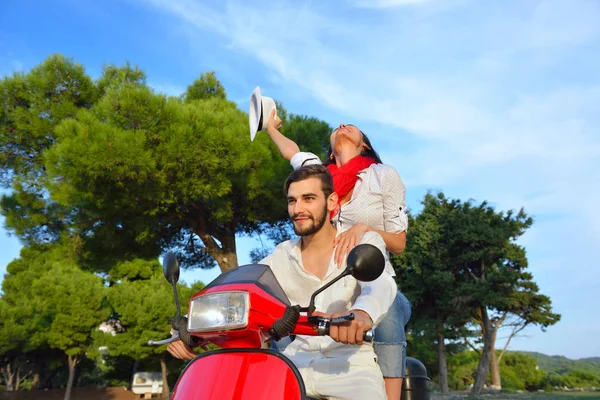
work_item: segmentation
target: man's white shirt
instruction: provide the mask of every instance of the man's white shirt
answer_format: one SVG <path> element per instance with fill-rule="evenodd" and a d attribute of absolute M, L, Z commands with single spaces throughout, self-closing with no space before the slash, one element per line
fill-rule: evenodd
<path fill-rule="evenodd" d="M 382 319 L 394 300 L 397 290 L 393 277 L 393 268 L 389 262 L 385 248 L 385 243 L 379 234 L 368 231 L 360 242 L 371 244 L 379 248 L 385 256 L 386 263 L 385 270 L 379 278 L 371 282 L 360 282 L 351 276 L 345 277 L 317 296 L 315 300 L 316 310 L 327 314 L 342 313 L 352 310 L 362 310 L 369 314 L 375 325 Z M 303 267 L 301 252 L 301 240 L 299 238 L 280 243 L 271 254 L 259 263 L 270 266 L 292 305 L 308 306 L 312 294 L 342 273 L 346 266 L 345 260 L 341 267 L 335 265 L 332 254 L 326 274 L 322 281 Z M 343 344 L 335 341 L 328 336 L 310 336 L 298 335 L 294 341 L 287 347 L 285 353 L 291 355 L 301 352 L 318 352 L 332 356 L 347 354 L 348 347 L 354 348 L 363 347 L 372 348 L 371 344 L 364 344 L 360 346 Z"/>

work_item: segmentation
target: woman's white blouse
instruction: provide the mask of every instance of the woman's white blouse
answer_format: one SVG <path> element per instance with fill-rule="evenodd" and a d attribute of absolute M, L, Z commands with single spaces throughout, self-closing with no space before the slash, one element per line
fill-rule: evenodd
<path fill-rule="evenodd" d="M 361 223 L 375 229 L 391 233 L 399 233 L 407 230 L 408 224 L 408 218 L 406 212 L 405 197 L 406 189 L 399 175 L 393 167 L 383 164 L 374 164 L 358 173 L 358 180 L 354 188 L 351 199 L 341 206 L 340 212 L 333 219 L 340 231 L 345 231 L 357 223 Z M 297 169 L 305 165 L 321 163 L 320 159 L 313 153 L 299 152 L 293 156 L 290 162 L 293 168 Z"/>

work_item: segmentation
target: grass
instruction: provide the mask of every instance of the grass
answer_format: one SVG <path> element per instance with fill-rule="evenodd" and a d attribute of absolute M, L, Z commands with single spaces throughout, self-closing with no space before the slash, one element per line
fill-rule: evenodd
<path fill-rule="evenodd" d="M 596 399 L 600 400 L 600 392 L 545 392 L 523 393 L 508 393 L 504 392 L 496 393 L 487 393 L 477 396 L 471 396 L 467 393 L 451 393 L 447 395 L 441 395 L 438 393 L 432 393 L 431 398 L 433 400 L 567 400 L 580 399 L 591 400 Z"/>

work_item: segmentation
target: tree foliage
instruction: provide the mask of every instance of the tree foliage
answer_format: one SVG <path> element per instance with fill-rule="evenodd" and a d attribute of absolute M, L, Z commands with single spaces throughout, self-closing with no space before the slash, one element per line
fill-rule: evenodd
<path fill-rule="evenodd" d="M 494 344 L 498 327 L 510 315 L 518 325 L 538 324 L 543 327 L 556 323 L 560 316 L 552 312 L 549 297 L 540 294 L 531 274 L 526 271 L 527 261 L 524 248 L 515 242 L 533 222 L 523 211 L 498 212 L 486 202 L 476 205 L 469 201 L 465 202 L 446 198 L 442 193 L 425 195 L 422 212 L 415 218 L 407 237 L 407 251 L 401 256 L 394 259 L 401 288 L 412 301 L 416 318 L 424 320 L 437 333 L 438 367 L 441 391 L 447 388 L 445 353 L 445 343 L 469 334 L 469 325 L 474 319 L 480 323 L 482 348 L 473 391 L 478 394 L 483 388 L 492 358 L 496 364 Z"/>
<path fill-rule="evenodd" d="M 39 246 L 35 248 L 24 248 L 20 258 L 8 265 L 8 273 L 3 282 L 2 312 L 7 314 L 7 320 L 21 327 L 18 332 L 5 332 L 6 326 L 0 330 L 2 335 L 16 334 L 16 340 L 6 337 L 8 341 L 13 343 L 13 349 L 3 349 L 5 356 L 18 351 L 23 356 L 29 355 L 34 360 L 36 354 L 48 353 L 48 348 L 60 350 L 68 359 L 69 375 L 65 399 L 69 398 L 75 375 L 75 367 L 92 347 L 92 332 L 107 315 L 107 311 L 103 306 L 105 287 L 100 277 L 79 268 L 76 257 L 69 241 L 65 240 L 62 244 Z"/>
<path fill-rule="evenodd" d="M 272 229 L 287 218 L 282 183 L 291 169 L 265 134 L 249 141 L 247 115 L 226 98 L 225 90 L 213 73 L 203 74 L 191 84 L 183 98 L 168 97 L 157 93 L 147 85 L 142 71 L 127 64 L 121 67 L 106 66 L 100 78 L 95 81 L 85 74 L 83 67 L 61 56 L 53 56 L 29 72 L 3 78 L 0 89 L 0 102 L 5 105 L 0 120 L 0 162 L 5 184 L 11 188 L 11 194 L 2 198 L 1 207 L 7 226 L 26 243 L 57 241 L 63 232 L 79 236 L 83 244 L 81 255 L 87 266 L 97 271 L 108 272 L 117 261 L 156 258 L 163 248 L 179 250 L 183 265 L 209 268 L 218 263 L 223 271 L 237 266 L 236 235 Z M 322 154 L 328 143 L 329 126 L 311 117 L 289 116 L 281 107 L 281 114 L 286 120 L 286 134 L 308 149 Z"/>

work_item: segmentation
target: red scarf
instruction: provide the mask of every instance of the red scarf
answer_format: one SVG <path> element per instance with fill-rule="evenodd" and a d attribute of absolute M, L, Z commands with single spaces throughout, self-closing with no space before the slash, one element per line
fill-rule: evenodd
<path fill-rule="evenodd" d="M 338 195 L 338 208 L 330 214 L 332 216 L 338 213 L 340 202 L 354 187 L 358 179 L 358 173 L 374 164 L 378 162 L 367 156 L 358 155 L 340 167 L 338 168 L 336 164 L 334 163 L 327 165 L 327 167 L 332 175 L 334 186 L 334 190 Z"/>

